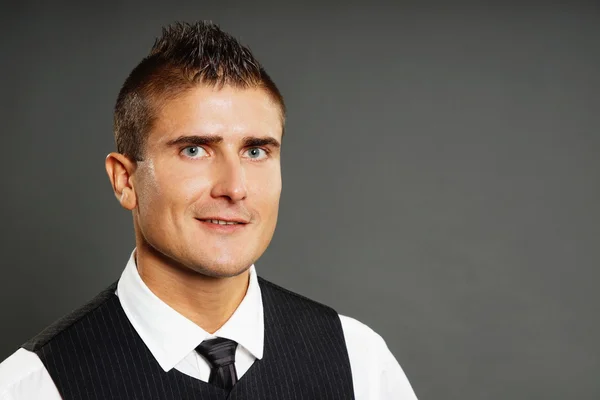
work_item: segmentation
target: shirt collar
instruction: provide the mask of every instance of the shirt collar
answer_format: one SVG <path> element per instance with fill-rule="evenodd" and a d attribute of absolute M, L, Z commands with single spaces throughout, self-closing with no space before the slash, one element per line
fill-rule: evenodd
<path fill-rule="evenodd" d="M 233 340 L 245 348 L 257 359 L 262 359 L 264 342 L 264 324 L 262 298 L 254 264 L 250 267 L 249 285 L 245 296 L 236 310 L 227 322 L 217 331 L 212 335 L 176 311 L 156 296 L 146 285 L 142 280 L 136 266 L 134 249 L 118 283 L 117 294 L 126 315 L 141 338 L 165 372 L 169 371 L 180 362 L 204 340 L 217 336 Z"/>

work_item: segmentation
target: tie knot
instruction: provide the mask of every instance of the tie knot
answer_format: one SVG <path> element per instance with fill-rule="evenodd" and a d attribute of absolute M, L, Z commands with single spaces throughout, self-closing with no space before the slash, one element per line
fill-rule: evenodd
<path fill-rule="evenodd" d="M 216 338 L 203 341 L 195 350 L 206 359 L 213 368 L 217 368 L 235 363 L 235 352 L 238 344 L 235 341 L 223 338 Z"/>

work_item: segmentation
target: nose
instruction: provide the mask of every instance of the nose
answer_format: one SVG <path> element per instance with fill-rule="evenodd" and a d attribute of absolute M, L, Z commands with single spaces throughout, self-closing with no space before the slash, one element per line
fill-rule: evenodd
<path fill-rule="evenodd" d="M 216 163 L 215 180 L 211 192 L 212 197 L 217 198 L 222 197 L 226 198 L 231 202 L 237 202 L 243 200 L 247 195 L 245 176 L 245 172 L 238 157 L 232 157 L 228 159 L 224 158 L 218 163 Z"/>

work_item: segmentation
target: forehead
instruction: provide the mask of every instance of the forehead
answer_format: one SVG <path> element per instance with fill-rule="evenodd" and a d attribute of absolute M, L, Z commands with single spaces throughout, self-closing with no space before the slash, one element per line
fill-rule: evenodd
<path fill-rule="evenodd" d="M 258 88 L 241 89 L 226 85 L 221 88 L 200 85 L 186 91 L 171 99 L 165 100 L 157 110 L 152 129 L 148 138 L 148 144 L 167 141 L 178 135 L 221 135 L 225 140 L 252 136 L 271 136 L 281 141 L 282 129 L 282 121 L 279 106 L 273 102 L 265 90 Z"/>

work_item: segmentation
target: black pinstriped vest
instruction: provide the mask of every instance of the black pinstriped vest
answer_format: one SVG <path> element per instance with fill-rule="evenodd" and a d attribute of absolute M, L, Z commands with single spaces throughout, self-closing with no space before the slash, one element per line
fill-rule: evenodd
<path fill-rule="evenodd" d="M 255 361 L 230 392 L 188 376 L 174 369 L 164 372 L 128 320 L 115 293 L 116 283 L 101 293 L 87 305 L 59 320 L 23 346 L 39 356 L 55 383 L 63 399 L 96 399 L 100 400 L 113 399 L 165 400 L 170 399 L 274 399 L 278 400 L 297 399 L 354 399 L 351 369 L 339 316 L 333 309 L 288 291 L 259 277 L 264 309 L 265 337 L 263 359 Z"/>

